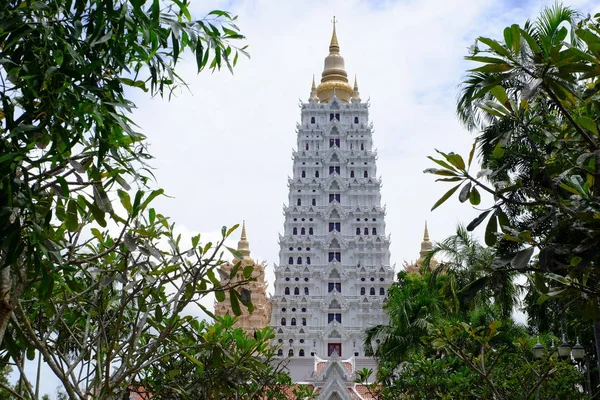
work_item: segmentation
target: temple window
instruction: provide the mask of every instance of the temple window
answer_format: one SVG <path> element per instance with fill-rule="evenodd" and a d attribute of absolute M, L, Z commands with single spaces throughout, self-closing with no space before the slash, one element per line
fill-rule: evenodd
<path fill-rule="evenodd" d="M 365 170 L 363 176 L 364 174 L 364 178 L 367 178 L 368 176 L 368 171 Z"/>
<path fill-rule="evenodd" d="M 356 177 L 354 175 L 354 171 L 352 171 L 354 170 L 350 171 L 350 177 L 352 178 Z"/>
<path fill-rule="evenodd" d="M 354 117 L 354 123 L 357 124 L 359 123 L 359 118 L 358 117 Z"/>
<path fill-rule="evenodd" d="M 314 206 L 316 206 L 316 200 L 317 199 L 313 198 L 311 204 Z"/>
<path fill-rule="evenodd" d="M 297 206 L 301 206 L 301 199 L 297 199 Z"/>
<path fill-rule="evenodd" d="M 302 321 L 302 326 L 306 326 L 306 318 L 302 318 L 301 323 Z"/>
<path fill-rule="evenodd" d="M 304 178 L 306 177 L 306 173 L 303 169 L 301 172 L 301 177 Z"/>
<path fill-rule="evenodd" d="M 297 228 L 298 227 L 294 227 L 292 231 L 293 235 L 297 235 L 297 231 L 298 233 Z"/>
<path fill-rule="evenodd" d="M 373 288 L 370 288 L 370 295 L 375 295 L 375 288 L 371 287 Z"/>
<path fill-rule="evenodd" d="M 339 262 L 341 262 L 341 253 L 339 252 L 329 252 L 328 254 L 329 260 L 330 262 L 334 260 L 334 259 L 338 261 Z"/>
<path fill-rule="evenodd" d="M 338 113 L 335 114 L 335 119 L 339 121 L 340 121 L 340 114 Z"/>
<path fill-rule="evenodd" d="M 288 262 L 289 265 L 293 265 L 293 257 L 289 257 Z M 289 278 L 286 278 L 286 280 L 289 280 Z"/>
<path fill-rule="evenodd" d="M 309 295 L 309 288 L 307 287 L 304 288 L 304 293 L 305 295 Z"/>
<path fill-rule="evenodd" d="M 300 349 L 299 351 L 299 355 L 300 357 L 304 357 L 305 355 L 304 349 Z"/>
<path fill-rule="evenodd" d="M 304 227 L 302 227 L 301 230 L 301 235 L 305 235 L 306 233 L 306 231 Z"/>
<path fill-rule="evenodd" d="M 318 178 L 319 178 L 319 171 L 315 171 L 315 177 Z"/>
<path fill-rule="evenodd" d="M 281 318 L 281 325 L 284 326 L 286 325 L 286 320 L 285 318 Z"/>
<path fill-rule="evenodd" d="M 288 354 L 289 357 L 293 357 L 294 356 L 294 352 L 293 349 L 289 349 Z"/>
<path fill-rule="evenodd" d="M 297 319 L 293 318 L 291 320 L 291 326 L 296 326 L 296 320 Z"/>
<path fill-rule="evenodd" d="M 369 233 L 368 229 L 366 226 L 364 229 L 364 235 L 368 235 Z"/>
<path fill-rule="evenodd" d="M 334 118 L 334 114 L 332 113 L 330 113 L 330 120 L 331 122 Z"/>
<path fill-rule="evenodd" d="M 378 293 L 382 296 L 385 295 L 385 290 L 384 288 L 380 288 L 380 293 Z"/>
<path fill-rule="evenodd" d="M 374 226 L 372 229 L 372 235 L 377 235 L 377 230 Z"/>
<path fill-rule="evenodd" d="M 341 314 L 337 313 L 335 314 L 332 313 L 328 314 L 328 323 L 330 323 L 334 321 L 335 320 L 340 323 L 341 323 L 342 319 L 340 318 L 342 317 Z"/>
<path fill-rule="evenodd" d="M 361 232 L 360 227 L 357 227 L 356 230 L 356 235 L 360 235 Z"/>
<path fill-rule="evenodd" d="M 298 257 L 297 260 L 297 264 L 300 265 L 302 264 L 302 257 Z"/>
<path fill-rule="evenodd" d="M 283 350 L 281 349 L 279 349 L 277 353 L 277 356 L 282 357 L 283 357 Z"/>
<path fill-rule="evenodd" d="M 309 143 L 306 143 L 305 148 L 307 150 L 309 150 Z"/>
<path fill-rule="evenodd" d="M 364 143 L 361 143 L 361 150 L 364 150 Z"/>
<path fill-rule="evenodd" d="M 328 292 L 332 292 L 335 290 L 340 293 L 341 293 L 341 283 L 337 282 L 336 283 L 332 282 L 329 282 L 328 285 Z"/>
<path fill-rule="evenodd" d="M 365 295 L 366 293 L 365 289 L 363 286 L 360 291 L 361 296 L 362 295 Z"/>
<path fill-rule="evenodd" d="M 289 287 L 287 287 L 284 289 L 284 293 L 285 295 L 289 295 L 290 293 L 290 291 Z"/>
<path fill-rule="evenodd" d="M 341 230 L 340 223 L 338 222 L 330 222 L 329 225 L 329 232 L 336 231 L 340 232 Z"/>
<path fill-rule="evenodd" d="M 297 287 L 295 288 L 294 289 L 294 295 L 299 295 L 300 291 L 299 293 L 299 288 Z"/>
<path fill-rule="evenodd" d="M 310 227 L 309 230 L 309 235 L 313 235 L 313 231 L 314 232 L 312 227 Z"/>
<path fill-rule="evenodd" d="M 311 117 L 310 123 L 313 124 L 315 124 L 315 117 Z"/>

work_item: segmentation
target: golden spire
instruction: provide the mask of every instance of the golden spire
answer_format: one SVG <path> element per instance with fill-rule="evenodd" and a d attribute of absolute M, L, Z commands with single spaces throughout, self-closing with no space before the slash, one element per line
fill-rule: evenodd
<path fill-rule="evenodd" d="M 309 98 L 309 101 L 313 101 L 318 102 L 319 100 L 316 90 L 315 80 L 314 73 L 313 76 L 311 90 Z"/>
<path fill-rule="evenodd" d="M 332 21 L 333 25 L 333 31 L 331 40 L 329 48 L 330 53 L 339 53 L 339 49 L 340 50 L 336 32 L 336 28 L 335 25 L 337 21 L 334 16 Z"/>
<path fill-rule="evenodd" d="M 249 243 L 247 240 L 246 229 L 245 225 L 245 221 L 244 219 L 243 223 L 241 235 L 240 239 L 238 243 L 238 248 L 237 250 L 243 255 L 245 259 L 249 259 L 250 257 L 250 252 Z"/>
<path fill-rule="evenodd" d="M 336 26 L 337 21 L 334 16 L 333 23 L 333 30 L 329 48 L 329 54 L 325 59 L 321 82 L 317 88 L 317 95 L 321 102 L 326 102 L 334 96 L 345 102 L 349 102 L 353 95 L 352 87 L 349 85 L 343 57 L 340 54 L 340 49 L 337 37 Z"/>
<path fill-rule="evenodd" d="M 425 222 L 425 226 L 423 240 L 421 244 L 421 248 L 420 255 L 422 259 L 426 254 L 427 253 L 431 251 L 433 247 L 431 242 L 430 241 L 428 229 L 427 224 L 427 222 Z"/>
<path fill-rule="evenodd" d="M 360 102 L 361 100 L 359 91 L 358 87 L 357 78 L 355 74 L 354 85 L 354 91 L 352 99 L 353 102 Z"/>

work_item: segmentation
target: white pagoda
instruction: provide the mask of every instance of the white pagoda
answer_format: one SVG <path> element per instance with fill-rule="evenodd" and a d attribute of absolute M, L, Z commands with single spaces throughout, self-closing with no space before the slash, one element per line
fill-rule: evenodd
<path fill-rule="evenodd" d="M 390 263 L 389 238 L 386 234 L 384 221 L 385 209 L 381 204 L 381 180 L 376 177 L 376 152 L 373 147 L 372 128 L 368 113 L 369 104 L 361 101 L 355 77 L 354 88 L 349 84 L 338 42 L 334 22 L 333 33 L 320 84 L 315 87 L 314 76 L 309 101 L 301 104 L 301 121 L 297 126 L 297 151 L 293 151 L 293 178 L 289 179 L 289 205 L 284 208 L 284 233 L 280 238 L 280 262 L 275 267 L 274 293 L 272 299 L 271 325 L 276 333 L 275 344 L 281 345 L 280 356 L 289 358 L 288 368 L 294 382 L 313 384 L 321 393 L 321 398 L 354 398 L 354 371 L 367 367 L 375 369 L 375 361 L 365 356 L 363 346 L 364 330 L 373 325 L 387 323 L 387 316 L 382 308 L 388 289 L 395 276 Z M 352 366 L 352 374 L 338 375 L 339 383 L 323 382 L 323 377 L 318 377 L 315 366 L 325 360 Z M 348 389 L 345 393 L 339 393 L 341 387 Z"/>

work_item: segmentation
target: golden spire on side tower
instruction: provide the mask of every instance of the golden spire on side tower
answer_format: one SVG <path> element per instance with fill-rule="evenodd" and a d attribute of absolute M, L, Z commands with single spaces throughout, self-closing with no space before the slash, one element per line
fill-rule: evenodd
<path fill-rule="evenodd" d="M 250 257 L 250 252 L 249 243 L 247 240 L 246 229 L 245 225 L 245 221 L 244 219 L 243 223 L 241 235 L 240 239 L 238 243 L 238 249 L 237 249 L 244 257 L 244 259 L 249 259 Z"/>
<path fill-rule="evenodd" d="M 354 85 L 354 91 L 352 99 L 352 102 L 361 102 L 360 94 L 359 91 L 358 87 L 357 78 L 355 74 Z"/>
<path fill-rule="evenodd" d="M 433 247 L 431 242 L 430 241 L 428 229 L 427 222 L 425 222 L 425 226 L 423 240 L 421 244 L 421 248 L 420 255 L 422 259 L 428 252 L 432 250 Z"/>
<path fill-rule="evenodd" d="M 317 95 L 315 81 L 315 77 L 313 73 L 313 76 L 311 90 L 309 97 L 309 101 L 313 101 L 318 102 L 319 100 L 318 96 Z"/>
<path fill-rule="evenodd" d="M 343 57 L 340 54 L 340 49 L 337 37 L 336 28 L 336 20 L 334 15 L 333 24 L 333 30 L 329 48 L 329 54 L 325 59 L 321 82 L 317 88 L 316 92 L 320 102 L 326 102 L 334 96 L 345 102 L 350 102 L 354 93 L 351 86 L 349 85 Z"/>

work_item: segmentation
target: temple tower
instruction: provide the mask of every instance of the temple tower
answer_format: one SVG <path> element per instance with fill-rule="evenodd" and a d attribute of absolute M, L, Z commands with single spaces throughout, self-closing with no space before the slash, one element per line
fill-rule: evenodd
<path fill-rule="evenodd" d="M 250 249 L 244 221 L 242 228 L 241 237 L 238 243 L 238 251 L 243 258 L 236 258 L 230 263 L 223 264 L 220 269 L 225 276 L 229 276 L 233 267 L 239 262 L 241 262 L 237 275 L 229 282 L 234 284 L 244 279 L 242 274 L 244 267 L 251 265 L 254 267 L 251 277 L 256 280 L 242 286 L 251 292 L 251 299 L 254 309 L 250 314 L 245 307 L 241 306 L 242 315 L 239 316 L 234 326 L 243 328 L 247 332 L 251 332 L 255 329 L 261 329 L 269 325 L 269 319 L 271 311 L 270 301 L 267 297 L 265 275 L 265 264 L 254 261 L 250 256 Z M 226 297 L 224 301 L 215 303 L 215 316 L 223 316 L 227 314 L 234 315 L 232 310 L 228 291 L 225 291 Z"/>
<path fill-rule="evenodd" d="M 394 279 L 394 271 L 390 265 L 389 238 L 386 234 L 384 221 L 385 209 L 381 204 L 381 181 L 376 175 L 376 154 L 372 139 L 372 125 L 369 120 L 369 104 L 361 101 L 356 78 L 352 87 L 349 83 L 334 24 L 333 32 L 319 86 L 313 81 L 308 101 L 301 104 L 301 121 L 297 125 L 297 150 L 293 152 L 293 176 L 288 179 L 289 205 L 284 208 L 284 233 L 280 237 L 279 264 L 275 266 L 275 279 L 272 303 L 271 325 L 276 333 L 275 343 L 281 346 L 280 356 L 291 358 L 288 367 L 295 382 L 314 382 L 316 360 L 338 359 L 358 370 L 364 367 L 375 368 L 374 360 L 365 357 L 363 348 L 364 330 L 372 325 L 387 323 L 387 318 L 382 307 L 388 288 Z M 348 389 L 352 392 L 353 377 L 349 376 Z"/>

